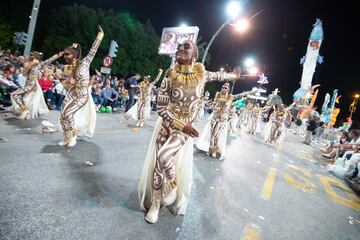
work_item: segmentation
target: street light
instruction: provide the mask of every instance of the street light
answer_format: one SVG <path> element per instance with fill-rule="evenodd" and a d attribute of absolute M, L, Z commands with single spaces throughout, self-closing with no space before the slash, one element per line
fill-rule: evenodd
<path fill-rule="evenodd" d="M 242 19 L 240 19 L 233 24 L 233 25 L 237 31 L 242 32 L 246 32 L 248 30 L 249 26 L 249 20 L 244 18 Z"/>
<path fill-rule="evenodd" d="M 245 67 L 250 68 L 251 66 L 252 68 L 255 63 L 255 60 L 252 58 L 248 58 L 244 60 Z"/>
<path fill-rule="evenodd" d="M 183 28 L 187 27 L 187 24 L 184 22 L 183 21 L 180 25 L 181 28 Z"/>
<path fill-rule="evenodd" d="M 239 2 L 235 1 L 230 1 L 232 2 L 229 2 L 226 8 L 227 14 L 234 19 L 238 16 L 241 10 L 241 8 Z"/>
<path fill-rule="evenodd" d="M 239 3 L 236 1 L 232 1 L 230 2 L 229 2 L 226 8 L 227 12 L 227 14 L 231 17 L 226 21 L 224 22 L 214 34 L 211 39 L 206 48 L 202 59 L 202 64 L 204 64 L 206 57 L 211 46 L 214 40 L 222 30 L 236 18 L 240 13 L 241 8 Z"/>

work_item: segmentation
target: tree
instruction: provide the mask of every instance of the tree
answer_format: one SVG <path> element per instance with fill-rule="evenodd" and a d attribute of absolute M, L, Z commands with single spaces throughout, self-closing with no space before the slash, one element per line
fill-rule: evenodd
<path fill-rule="evenodd" d="M 12 30 L 12 26 L 1 19 L 0 20 L 0 49 L 5 48 L 9 48 L 13 47 L 13 43 L 12 42 L 14 35 L 14 34 Z"/>
<path fill-rule="evenodd" d="M 138 72 L 144 74 L 155 76 L 158 68 L 166 68 L 170 65 L 170 60 L 163 56 L 158 56 L 157 51 L 160 40 L 149 21 L 144 24 L 139 22 L 132 16 L 128 13 L 99 9 L 95 10 L 82 5 L 65 6 L 61 8 L 53 13 L 52 20 L 43 44 L 43 51 L 49 55 L 64 48 L 74 42 L 80 43 L 84 56 L 88 52 L 97 33 L 97 25 L 100 24 L 104 31 L 105 35 L 97 54 L 92 64 L 92 68 L 100 68 L 102 64 L 102 58 L 108 54 L 108 50 L 111 40 L 115 40 L 118 44 L 117 55 L 113 60 L 112 73 L 125 76 Z"/>

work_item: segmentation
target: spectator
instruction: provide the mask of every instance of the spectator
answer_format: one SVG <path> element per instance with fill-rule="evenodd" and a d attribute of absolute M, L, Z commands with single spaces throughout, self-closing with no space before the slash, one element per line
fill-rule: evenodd
<path fill-rule="evenodd" d="M 111 89 L 110 83 L 107 83 L 104 89 L 102 89 L 101 94 L 101 95 L 103 99 L 103 104 L 101 105 L 105 106 L 103 107 L 110 106 L 113 108 L 113 111 L 116 111 L 118 106 L 118 102 L 117 100 L 119 96 L 118 92 L 116 92 L 112 87 Z"/>
<path fill-rule="evenodd" d="M 294 134 L 298 134 L 302 124 L 302 120 L 301 120 L 300 116 L 296 116 L 298 117 L 296 118 L 294 126 L 293 131 Z"/>
<path fill-rule="evenodd" d="M 136 89 L 138 84 L 138 80 L 142 77 L 141 76 L 138 72 L 136 75 L 132 77 L 127 80 L 127 84 L 126 82 L 125 85 L 128 85 L 128 89 L 129 99 L 126 106 L 125 112 L 127 112 L 134 104 L 134 100 L 136 93 Z"/>
<path fill-rule="evenodd" d="M 350 142 L 346 142 L 342 144 L 333 145 L 333 148 L 331 152 L 327 154 L 323 154 L 324 157 L 331 158 L 337 158 L 338 156 L 342 156 L 346 151 L 350 151 L 351 153 L 359 144 L 360 146 L 360 131 L 358 130 L 351 130 L 349 135 L 351 139 L 351 141 Z"/>
<path fill-rule="evenodd" d="M 26 83 L 26 78 L 23 73 L 24 72 L 24 68 L 22 67 L 18 68 L 15 71 L 17 77 L 16 79 L 16 83 L 19 87 L 24 88 L 24 87 Z"/>
<path fill-rule="evenodd" d="M 119 94 L 119 99 L 118 97 L 119 104 L 120 109 L 121 107 L 125 107 L 126 99 L 126 90 L 124 86 L 125 82 L 125 79 L 123 78 L 121 79 L 120 79 L 115 87 L 115 89 Z"/>
<path fill-rule="evenodd" d="M 95 82 L 93 82 L 92 89 L 91 88 L 91 93 L 94 103 L 96 106 L 96 111 L 99 111 L 100 108 L 103 103 L 104 100 L 103 99 L 101 96 L 101 90 L 99 86 L 99 84 L 95 79 Z"/>
<path fill-rule="evenodd" d="M 66 91 L 64 87 L 65 80 L 66 80 L 65 78 L 61 78 L 59 82 L 57 83 L 53 89 L 53 99 L 57 110 L 61 111 L 62 103 L 66 93 Z"/>
<path fill-rule="evenodd" d="M 313 133 L 314 133 L 318 126 L 318 124 L 316 118 L 312 116 L 309 116 L 307 125 L 306 130 L 306 134 L 304 144 L 310 145 L 312 138 Z"/>
<path fill-rule="evenodd" d="M 45 100 L 49 109 L 53 110 L 55 109 L 51 104 L 53 96 L 52 87 L 53 89 L 53 84 L 52 77 L 50 73 L 46 68 L 43 72 L 42 76 L 40 77 L 38 81 L 41 88 L 43 92 Z"/>

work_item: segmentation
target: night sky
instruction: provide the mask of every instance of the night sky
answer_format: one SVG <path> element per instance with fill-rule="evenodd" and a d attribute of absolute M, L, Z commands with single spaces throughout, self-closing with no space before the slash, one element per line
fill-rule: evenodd
<path fill-rule="evenodd" d="M 210 50 L 212 59 L 208 70 L 216 71 L 227 64 L 231 66 L 242 65 L 245 57 L 252 56 L 256 58 L 258 64 L 264 68 L 269 81 L 268 90 L 278 87 L 285 102 L 290 102 L 292 94 L 299 86 L 302 71 L 302 67 L 299 63 L 300 58 L 305 55 L 309 36 L 316 18 L 322 18 L 325 38 L 320 50 L 325 62 L 317 68 L 314 76 L 313 83 L 321 84 L 320 93 L 316 104 L 320 109 L 326 92 L 332 93 L 335 88 L 339 89 L 341 113 L 339 117 L 343 118 L 348 115 L 348 108 L 356 92 L 360 93 L 360 82 L 357 62 L 360 56 L 356 39 L 358 25 L 356 1 L 332 1 L 320 0 L 316 1 L 304 0 L 254 0 L 252 1 L 240 1 L 243 5 L 243 16 L 252 16 L 261 10 L 261 13 L 251 20 L 251 28 L 247 33 L 239 34 L 230 27 L 225 28 L 215 41 Z M 110 8 L 131 13 L 139 22 L 144 22 L 149 19 L 160 36 L 163 27 L 177 26 L 184 21 L 188 25 L 197 25 L 200 30 L 199 35 L 204 41 L 208 42 L 213 34 L 222 23 L 226 21 L 225 5 L 229 1 L 221 0 L 183 0 L 179 1 L 167 0 L 145 1 L 135 0 L 59 0 L 55 1 L 43 0 L 40 9 L 40 15 L 43 10 L 48 13 L 64 5 L 75 3 L 82 4 L 95 8 Z M 254 85 L 255 79 L 248 78 L 238 83 L 238 87 L 244 90 Z M 19 4 L 32 6 L 32 0 L 19 0 Z M 360 110 L 352 119 L 360 120 Z"/>

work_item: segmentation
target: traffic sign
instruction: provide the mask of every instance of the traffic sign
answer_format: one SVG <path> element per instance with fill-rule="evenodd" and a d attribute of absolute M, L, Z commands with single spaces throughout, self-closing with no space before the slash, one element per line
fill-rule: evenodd
<path fill-rule="evenodd" d="M 112 59 L 113 58 L 109 56 L 105 56 L 103 60 L 103 66 L 107 68 L 111 66 L 113 61 Z"/>
<path fill-rule="evenodd" d="M 101 68 L 100 72 L 106 74 L 111 74 L 111 68 L 101 67 Z"/>

